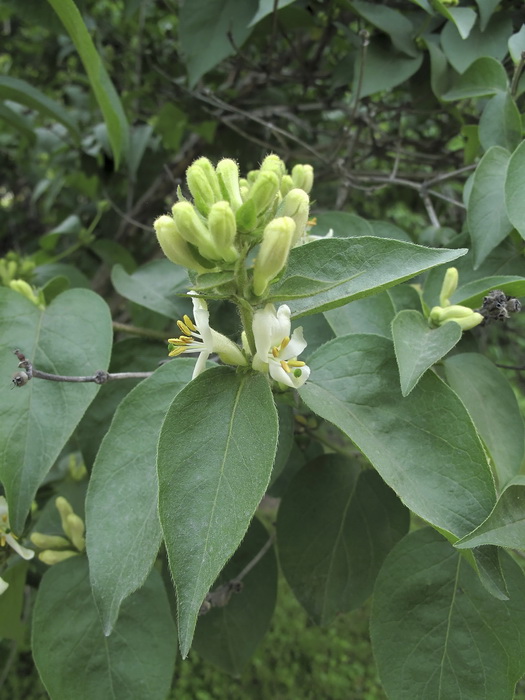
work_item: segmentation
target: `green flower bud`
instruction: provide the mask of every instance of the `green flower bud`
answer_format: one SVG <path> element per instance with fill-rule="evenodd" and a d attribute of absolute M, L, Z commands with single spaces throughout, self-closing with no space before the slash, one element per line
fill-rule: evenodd
<path fill-rule="evenodd" d="M 217 165 L 216 170 L 223 193 L 226 197 L 234 212 L 242 205 L 243 201 L 240 190 L 239 176 L 239 172 L 237 164 L 233 159 L 222 159 Z"/>
<path fill-rule="evenodd" d="M 440 316 L 441 322 L 449 320 L 454 320 L 460 318 L 468 317 L 474 311 L 470 308 L 465 306 L 459 305 L 450 305 L 442 309 Z"/>
<path fill-rule="evenodd" d="M 450 305 L 450 298 L 456 290 L 458 283 L 458 272 L 455 267 L 451 267 L 446 270 L 440 294 L 440 304 L 442 307 L 446 307 Z"/>
<path fill-rule="evenodd" d="M 45 550 L 39 554 L 38 557 L 42 562 L 48 565 L 54 565 L 74 556 L 78 556 L 79 553 L 71 550 L 59 551 L 49 550 Z"/>
<path fill-rule="evenodd" d="M 248 364 L 244 355 L 238 345 L 225 336 L 210 328 L 213 339 L 213 349 L 224 363 L 239 366 L 244 366 Z"/>
<path fill-rule="evenodd" d="M 268 171 L 261 171 L 256 181 L 252 186 L 248 195 L 249 199 L 254 202 L 257 215 L 264 213 L 274 202 L 279 189 L 279 178 L 274 172 Z"/>
<path fill-rule="evenodd" d="M 429 315 L 429 322 L 434 326 L 440 326 L 448 322 L 455 321 L 464 330 L 469 330 L 480 324 L 483 320 L 483 316 L 479 313 L 474 311 L 468 307 L 460 305 L 450 305 L 445 308 L 438 306 L 432 308 Z"/>
<path fill-rule="evenodd" d="M 39 308 L 44 309 L 45 307 L 44 301 L 40 294 L 39 294 L 25 281 L 21 279 L 14 279 L 9 282 L 9 287 L 14 291 L 22 295 L 23 296 Z"/>
<path fill-rule="evenodd" d="M 213 204 L 223 198 L 221 192 L 218 176 L 210 161 L 206 158 L 199 158 L 186 170 L 186 178 L 189 189 L 194 199 L 195 206 L 203 216 L 207 216 L 210 208 Z"/>
<path fill-rule="evenodd" d="M 209 260 L 219 260 L 221 256 L 215 245 L 211 234 L 209 230 L 198 214 L 193 205 L 188 202 L 178 202 L 172 208 L 173 218 L 177 228 L 184 239 L 188 242 L 196 246 L 200 254 L 205 258 Z"/>
<path fill-rule="evenodd" d="M 251 200 L 247 200 L 237 211 L 235 215 L 237 228 L 240 233 L 250 233 L 257 227 L 257 214 L 254 202 Z"/>
<path fill-rule="evenodd" d="M 294 188 L 294 183 L 290 175 L 285 174 L 281 180 L 280 188 L 280 192 L 283 197 L 287 195 L 290 190 Z"/>
<path fill-rule="evenodd" d="M 58 496 L 55 501 L 56 508 L 58 509 L 60 515 L 62 528 L 66 535 L 68 535 L 68 531 L 67 516 L 74 512 L 72 507 L 68 501 L 64 497 Z"/>
<path fill-rule="evenodd" d="M 216 247 L 219 251 L 223 260 L 230 263 L 235 262 L 239 257 L 239 253 L 234 245 L 237 229 L 235 215 L 229 203 L 222 201 L 214 204 L 210 210 L 208 217 L 208 226 Z"/>
<path fill-rule="evenodd" d="M 181 235 L 172 217 L 163 214 L 154 222 L 154 226 L 159 243 L 166 257 L 174 263 L 195 271 L 199 273 L 211 271 L 198 262 L 188 244 Z"/>
<path fill-rule="evenodd" d="M 71 546 L 70 541 L 64 537 L 60 536 L 47 535 L 39 532 L 33 532 L 30 536 L 31 542 L 37 547 L 41 549 L 63 549 Z"/>
<path fill-rule="evenodd" d="M 78 551 L 82 552 L 85 548 L 85 540 L 84 536 L 85 530 L 85 526 L 83 521 L 77 514 L 73 513 L 67 516 L 68 530 L 67 534 L 71 541 Z"/>
<path fill-rule="evenodd" d="M 294 221 L 296 226 L 292 246 L 296 245 L 305 232 L 309 216 L 309 195 L 302 189 L 295 188 L 291 190 L 284 198 L 278 210 L 279 216 L 290 216 Z"/>
<path fill-rule="evenodd" d="M 311 191 L 313 184 L 314 175 L 312 166 L 308 164 L 296 164 L 292 170 L 292 179 L 295 187 L 302 189 L 307 193 Z"/>
<path fill-rule="evenodd" d="M 449 319 L 444 322 L 454 321 L 454 322 L 458 323 L 463 331 L 469 330 L 475 327 L 481 323 L 485 319 L 479 312 L 472 311 L 470 315 L 465 317 Z"/>
<path fill-rule="evenodd" d="M 252 170 L 247 173 L 247 177 L 246 180 L 248 184 L 249 185 L 253 185 L 256 181 L 259 175 L 260 171 L 258 170 Z"/>
<path fill-rule="evenodd" d="M 255 295 L 262 296 L 271 282 L 281 271 L 285 267 L 295 232 L 295 223 L 291 217 L 285 216 L 272 220 L 265 228 L 260 249 L 254 264 L 253 283 L 253 288 Z"/>
<path fill-rule="evenodd" d="M 286 172 L 286 167 L 284 163 L 279 156 L 275 154 L 271 154 L 266 156 L 262 163 L 260 168 L 261 172 L 268 171 L 275 173 L 280 181 L 283 176 Z"/>

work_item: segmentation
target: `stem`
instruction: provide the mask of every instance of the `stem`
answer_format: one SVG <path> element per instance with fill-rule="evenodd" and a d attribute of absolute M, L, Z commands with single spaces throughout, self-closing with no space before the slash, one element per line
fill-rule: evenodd
<path fill-rule="evenodd" d="M 245 331 L 248 343 L 252 356 L 256 355 L 256 348 L 252 325 L 253 317 L 253 309 L 251 305 L 242 298 L 237 298 L 236 300 L 239 310 L 244 331 Z"/>

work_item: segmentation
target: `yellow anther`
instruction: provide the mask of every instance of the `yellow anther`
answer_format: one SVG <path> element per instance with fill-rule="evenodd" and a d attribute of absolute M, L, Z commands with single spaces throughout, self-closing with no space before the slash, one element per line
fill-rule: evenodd
<path fill-rule="evenodd" d="M 291 371 L 289 366 L 287 362 L 283 360 L 281 360 L 280 363 L 281 367 L 288 373 L 292 372 Z"/>
<path fill-rule="evenodd" d="M 6 545 L 6 540 L 4 536 L 2 536 L 4 535 L 0 536 L 0 546 L 5 547 Z"/>
<path fill-rule="evenodd" d="M 182 321 L 178 319 L 177 324 L 178 328 L 187 336 L 191 336 L 191 331 L 187 325 Z"/>
<path fill-rule="evenodd" d="M 286 337 L 281 341 L 280 348 L 281 351 L 285 349 L 289 343 L 290 341 L 290 337 Z"/>
<path fill-rule="evenodd" d="M 168 354 L 169 357 L 175 357 L 183 353 L 185 349 L 185 347 L 184 346 L 180 346 L 176 348 L 175 348 L 171 351 Z"/>
<path fill-rule="evenodd" d="M 193 331 L 197 331 L 197 328 L 192 320 L 188 315 L 184 315 L 183 318 L 185 325 Z"/>
<path fill-rule="evenodd" d="M 271 351 L 274 358 L 277 358 L 279 354 L 279 348 L 275 346 L 274 346 Z"/>
<path fill-rule="evenodd" d="M 307 221 L 307 225 L 312 226 L 318 225 L 317 224 L 317 218 L 315 217 L 313 217 Z"/>
<path fill-rule="evenodd" d="M 306 363 L 302 361 L 294 360 L 288 360 L 288 362 L 289 366 L 294 367 L 301 367 L 305 366 Z"/>

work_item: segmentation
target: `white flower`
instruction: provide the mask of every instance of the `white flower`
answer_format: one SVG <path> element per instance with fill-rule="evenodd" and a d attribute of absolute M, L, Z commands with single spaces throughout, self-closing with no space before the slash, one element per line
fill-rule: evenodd
<path fill-rule="evenodd" d="M 9 586 L 9 585 L 5 580 L 0 577 L 0 595 L 1 595 L 6 591 Z"/>
<path fill-rule="evenodd" d="M 185 353 L 191 353 L 200 352 L 192 376 L 193 380 L 205 370 L 208 356 L 215 351 L 224 362 L 236 365 L 246 365 L 247 361 L 239 347 L 225 336 L 212 329 L 209 324 L 209 314 L 206 301 L 195 296 L 195 292 L 189 292 L 192 297 L 194 322 L 188 315 L 184 315 L 182 320 L 176 322 L 182 334 L 177 338 L 169 339 L 170 349 L 169 356 L 173 357 Z"/>
<path fill-rule="evenodd" d="M 267 304 L 264 309 L 255 312 L 252 326 L 256 348 L 256 353 L 252 364 L 255 369 L 262 372 L 269 372 L 271 377 L 278 382 L 292 388 L 299 388 L 305 383 L 310 374 L 310 369 L 304 362 L 297 360 L 297 356 L 306 348 L 307 344 L 303 336 L 302 327 L 296 328 L 290 338 L 291 324 L 291 313 L 288 305 L 281 305 L 276 312 L 273 304 Z"/>
<path fill-rule="evenodd" d="M 20 556 L 24 559 L 28 560 L 34 557 L 35 552 L 20 545 L 15 536 L 11 532 L 9 522 L 7 501 L 4 496 L 0 496 L 0 546 L 4 547 L 7 544 Z"/>

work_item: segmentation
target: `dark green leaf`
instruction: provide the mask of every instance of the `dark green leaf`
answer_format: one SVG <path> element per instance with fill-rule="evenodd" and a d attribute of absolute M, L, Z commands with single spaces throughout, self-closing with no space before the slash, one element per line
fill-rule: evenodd
<path fill-rule="evenodd" d="M 424 54 L 420 53 L 415 56 L 397 55 L 393 53 L 390 45 L 380 37 L 373 36 L 367 48 L 362 71 L 361 70 L 362 54 L 358 56 L 354 73 L 354 79 L 352 91 L 358 94 L 361 99 L 382 91 L 388 91 L 406 81 L 418 71 L 422 63 Z M 361 85 L 358 91 L 358 80 Z"/>
<path fill-rule="evenodd" d="M 488 255 L 511 231 L 513 227 L 508 218 L 505 207 L 504 190 L 505 177 L 510 155 L 505 149 L 498 146 L 492 146 L 482 158 L 475 172 L 467 209 L 467 221 L 474 254 L 474 265 L 477 269 Z"/>
<path fill-rule="evenodd" d="M 473 700 L 512 700 L 515 685 L 525 670 L 525 648 L 522 631 L 525 624 L 525 580 L 519 567 L 507 556 L 502 557 L 504 574 L 509 587 L 510 601 L 502 601 L 491 597 L 481 585 L 472 569 L 450 545 L 430 528 L 408 534 L 394 549 L 387 558 L 376 583 L 371 621 L 371 638 L 381 681 L 390 700 L 406 700 L 410 698 L 431 698 Z"/>
<path fill-rule="evenodd" d="M 509 14 L 501 13 L 490 22 L 486 31 L 481 31 L 479 25 L 475 25 L 466 39 L 462 38 L 456 26 L 451 21 L 446 24 L 441 33 L 441 45 L 449 62 L 458 73 L 463 73 L 476 60 L 483 57 L 492 57 L 501 62 L 507 54 L 507 40 L 512 31 L 512 22 Z"/>
<path fill-rule="evenodd" d="M 101 615 L 105 633 L 109 634 L 115 624 L 122 601 L 143 584 L 156 558 L 161 539 L 161 533 L 157 510 L 158 490 L 156 467 L 157 444 L 163 419 L 174 397 L 191 379 L 195 361 L 180 358 L 159 367 L 151 377 L 143 381 L 123 400 L 103 441 L 95 462 L 86 501 L 87 552 L 90 564 L 90 575 L 94 598 Z"/>
<path fill-rule="evenodd" d="M 512 96 L 508 93 L 503 93 L 493 96 L 487 103 L 480 118 L 479 129 L 479 138 L 483 149 L 487 150 L 493 146 L 499 146 L 512 152 L 518 146 L 521 141 L 522 129 L 520 113 Z"/>
<path fill-rule="evenodd" d="M 189 651 L 200 607 L 206 595 L 223 567 L 239 545 L 268 484 L 275 456 L 278 436 L 277 414 L 268 381 L 263 375 L 238 375 L 229 368 L 219 367 L 204 372 L 179 393 L 169 409 L 162 427 L 158 448 L 159 512 L 173 579 L 177 593 L 180 649 L 184 658 Z"/>
<path fill-rule="evenodd" d="M 374 232 L 370 223 L 365 219 L 354 214 L 336 211 L 337 212 L 325 212 L 315 215 L 316 225 L 311 229 L 310 234 L 316 236 L 326 236 L 331 230 L 334 237 L 339 238 L 367 236 L 373 236 Z"/>
<path fill-rule="evenodd" d="M 302 398 L 312 410 L 341 429 L 363 452 L 387 483 L 410 509 L 429 522 L 460 537 L 469 532 L 487 517 L 495 501 L 495 492 L 492 477 L 482 446 L 466 409 L 453 391 L 432 373 L 427 373 L 407 398 L 402 397 L 392 343 L 378 335 L 355 335 L 340 337 L 326 344 L 309 359 L 311 374 L 307 383 L 299 390 Z"/>
<path fill-rule="evenodd" d="M 493 58 L 489 57 L 482 57 L 473 62 L 465 72 L 454 80 L 451 89 L 441 96 L 444 101 L 451 101 L 493 95 L 498 93 L 507 91 L 508 83 L 506 72 L 500 62 Z"/>
<path fill-rule="evenodd" d="M 505 200 L 508 217 L 523 238 L 525 238 L 525 198 L 523 194 L 525 190 L 525 140 L 518 147 L 511 156 L 507 170 L 507 174 L 505 182 Z"/>
<path fill-rule="evenodd" d="M 24 115 L 19 113 L 13 109 L 2 103 L 0 103 L 0 119 L 7 123 L 21 134 L 32 144 L 35 142 L 36 136 L 36 131 L 32 128 L 31 123 Z M 0 96 L 2 94 L 0 86 Z"/>
<path fill-rule="evenodd" d="M 405 53 L 410 56 L 416 56 L 418 51 L 414 42 L 414 27 L 406 15 L 399 11 L 377 3 L 365 2 L 361 0 L 354 0 L 348 4 L 360 15 L 371 24 L 387 34 L 390 38 L 394 46 L 401 52 Z"/>
<path fill-rule="evenodd" d="M 503 486 L 519 472 L 524 455 L 525 430 L 517 400 L 511 386 L 501 371 L 486 357 L 478 353 L 462 353 L 446 359 L 444 363 L 447 382 L 458 395 L 467 409 L 492 458 L 499 486 Z"/>
<path fill-rule="evenodd" d="M 451 6 L 452 3 L 440 0 L 432 0 L 434 8 L 455 25 L 462 39 L 467 39 L 476 21 L 477 17 L 475 11 L 470 8 L 456 7 Z"/>
<path fill-rule="evenodd" d="M 395 312 L 392 302 L 387 291 L 379 294 L 352 301 L 344 306 L 324 312 L 325 317 L 332 328 L 336 336 L 340 336 L 355 333 L 374 333 L 391 339 L 391 325 Z"/>
<path fill-rule="evenodd" d="M 27 633 L 27 622 L 23 619 L 24 603 L 24 595 L 28 563 L 22 560 L 6 570 L 2 570 L 2 579 L 9 584 L 8 588 L 0 597 L 0 638 L 5 639 L 14 640 L 19 644 L 23 644 Z"/>
<path fill-rule="evenodd" d="M 259 6 L 257 11 L 250 23 L 249 26 L 252 27 L 260 21 L 275 11 L 285 7 L 296 1 L 294 0 L 277 0 L 277 7 L 275 4 L 275 0 L 259 0 L 258 4 Z"/>
<path fill-rule="evenodd" d="M 396 315 L 392 323 L 392 332 L 396 357 L 399 369 L 402 396 L 406 396 L 411 392 L 425 372 L 449 352 L 461 339 L 462 331 L 458 323 L 449 322 L 438 328 L 430 328 L 427 321 L 419 311 L 405 310 Z"/>
<path fill-rule="evenodd" d="M 225 607 L 213 608 L 205 615 L 200 617 L 195 631 L 194 648 L 205 660 L 212 663 L 233 676 L 240 676 L 243 669 L 268 629 L 275 606 L 277 591 L 277 564 L 274 549 L 270 548 L 242 580 L 242 590 L 238 593 L 233 593 L 231 599 Z M 243 570 L 261 551 L 268 542 L 269 536 L 264 527 L 254 518 L 241 545 L 223 571 L 215 584 L 214 589 L 237 577 Z"/>
<path fill-rule="evenodd" d="M 503 547 L 525 550 L 525 476 L 517 475 L 505 488 L 489 516 L 478 528 L 455 544 L 456 548 L 463 549 L 485 545 L 497 545 Z"/>
<path fill-rule="evenodd" d="M 121 159 L 127 155 L 129 135 L 129 126 L 120 99 L 97 51 L 80 13 L 72 0 L 47 0 L 59 17 L 76 48 L 86 71 L 92 89 L 98 104 L 102 112 L 107 129 L 115 163 L 115 169 L 118 169 Z"/>
<path fill-rule="evenodd" d="M 490 291 L 494 289 L 498 289 L 503 291 L 510 296 L 520 297 L 525 296 L 525 278 L 521 277 L 508 276 L 500 275 L 502 276 L 486 277 L 461 285 L 451 297 L 452 304 L 460 304 L 476 308 L 481 307 L 485 295 Z"/>
<path fill-rule="evenodd" d="M 18 347 L 38 370 L 65 375 L 93 375 L 97 370 L 107 369 L 112 339 L 112 330 L 109 309 L 101 297 L 88 290 L 76 289 L 67 291 L 59 296 L 43 311 L 19 294 L 5 288 L 0 288 L 0 306 L 2 313 L 0 320 L 0 375 L 7 379 L 16 369 L 17 361 L 11 350 Z M 0 478 L 6 490 L 9 507 L 11 525 L 15 533 L 20 533 L 36 491 L 88 406 L 97 393 L 99 386 L 93 383 L 69 383 L 50 381 L 35 378 L 15 391 L 0 393 Z"/>
<path fill-rule="evenodd" d="M 53 700 L 63 700 L 73 697 L 77 700 L 109 699 L 116 700 L 165 700 L 171 684 L 176 652 L 176 631 L 170 612 L 167 596 L 159 573 L 153 570 L 145 585 L 124 603 L 114 632 L 109 638 L 103 635 L 97 609 L 92 598 L 86 557 L 78 556 L 52 567 L 46 572 L 40 584 L 33 614 L 33 651 L 35 662 L 47 691 Z"/>
<path fill-rule="evenodd" d="M 287 580 L 298 599 L 317 624 L 328 624 L 339 614 L 360 606 L 371 595 L 375 579 L 385 557 L 396 542 L 408 531 L 409 513 L 376 473 L 370 470 L 363 472 L 346 457 L 331 454 L 320 457 L 309 464 L 295 477 L 279 508 L 277 531 L 280 562 Z"/>
<path fill-rule="evenodd" d="M 293 315 L 297 317 L 342 306 L 352 300 L 361 298 L 409 279 L 427 269 L 453 260 L 465 254 L 466 249 L 433 249 L 406 242 L 370 237 L 318 240 L 296 248 L 291 251 L 287 268 L 281 280 L 271 288 L 270 301 L 292 301 L 290 305 Z"/>

